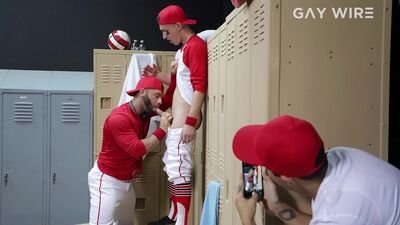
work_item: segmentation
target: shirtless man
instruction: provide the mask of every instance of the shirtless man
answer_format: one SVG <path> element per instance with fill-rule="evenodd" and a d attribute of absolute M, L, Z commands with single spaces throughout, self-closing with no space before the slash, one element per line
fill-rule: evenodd
<path fill-rule="evenodd" d="M 191 146 L 194 139 L 196 129 L 201 123 L 201 109 L 205 96 L 207 85 L 207 47 L 204 41 L 195 34 L 188 25 L 196 24 L 197 20 L 187 19 L 184 10 L 180 7 L 176 5 L 170 5 L 162 10 L 158 16 L 158 22 L 163 38 L 176 46 L 182 44 L 182 48 L 178 50 L 175 58 L 177 62 L 176 75 L 172 74 L 163 74 L 159 72 L 156 65 L 149 65 L 144 68 L 144 75 L 149 76 L 154 76 L 164 83 L 169 84 L 176 82 L 177 87 L 174 92 L 172 104 L 172 111 L 173 121 L 171 126 L 168 130 L 166 143 L 167 149 L 162 160 L 165 164 L 164 171 L 167 173 L 171 191 L 171 207 L 169 215 L 149 224 L 149 225 L 168 224 L 186 225 L 190 205 L 191 195 L 191 170 L 192 166 L 191 153 Z"/>

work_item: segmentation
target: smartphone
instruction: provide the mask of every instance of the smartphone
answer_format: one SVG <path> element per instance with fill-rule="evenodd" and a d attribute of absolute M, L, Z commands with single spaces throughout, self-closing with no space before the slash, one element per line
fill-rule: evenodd
<path fill-rule="evenodd" d="M 262 167 L 260 166 L 256 166 L 246 163 L 242 162 L 242 166 L 244 189 L 244 197 L 247 198 L 251 198 L 251 197 L 253 193 L 254 192 L 258 193 L 260 199 L 264 198 L 263 197 L 263 190 L 262 171 Z"/>

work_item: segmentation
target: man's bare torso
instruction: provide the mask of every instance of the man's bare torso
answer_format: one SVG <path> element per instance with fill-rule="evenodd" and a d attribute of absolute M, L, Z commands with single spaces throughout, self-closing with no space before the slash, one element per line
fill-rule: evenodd
<path fill-rule="evenodd" d="M 186 118 L 190 111 L 191 106 L 184 100 L 177 86 L 174 92 L 174 94 L 172 104 L 172 111 L 173 121 L 171 127 L 172 128 L 181 128 L 184 126 Z"/>

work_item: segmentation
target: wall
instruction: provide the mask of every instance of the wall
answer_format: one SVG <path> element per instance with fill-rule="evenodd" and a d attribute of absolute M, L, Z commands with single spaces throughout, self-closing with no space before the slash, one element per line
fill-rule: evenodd
<path fill-rule="evenodd" d="M 199 24 L 193 27 L 196 32 L 206 29 L 214 29 L 224 22 L 225 15 L 231 11 L 230 0 L 220 1 L 208 0 L 196 1 L 173 0 L 169 1 L 151 0 L 75 0 L 61 1 L 43 0 L 39 1 L 21 0 L 16 1 L 10 0 L 0 0 L 0 68 L 9 69 L 71 70 L 92 71 L 93 65 L 93 48 L 108 48 L 107 43 L 108 34 L 115 29 L 126 30 L 132 39 L 144 39 L 149 50 L 176 50 L 177 48 L 162 39 L 156 20 L 156 16 L 161 9 L 169 4 L 178 4 L 185 8 L 188 16 L 199 20 Z"/>
<path fill-rule="evenodd" d="M 393 0 L 392 15 L 393 13 L 392 22 L 391 55 L 390 84 L 390 100 L 389 108 L 390 106 L 389 117 L 389 162 L 394 165 L 398 168 L 400 168 L 400 155 L 395 153 L 399 150 L 397 150 L 400 145 L 400 133 L 398 132 L 400 125 L 400 111 L 399 107 L 395 105 L 396 97 L 399 93 L 399 88 L 395 88 L 399 86 L 400 80 L 398 75 L 400 70 L 399 60 L 400 56 L 400 44 L 398 40 L 400 40 L 400 33 L 399 29 L 400 23 L 400 0 Z"/>

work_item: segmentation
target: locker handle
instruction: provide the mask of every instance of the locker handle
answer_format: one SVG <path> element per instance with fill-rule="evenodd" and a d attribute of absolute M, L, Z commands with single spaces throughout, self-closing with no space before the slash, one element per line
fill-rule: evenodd
<path fill-rule="evenodd" d="M 6 172 L 3 176 L 4 182 L 6 186 L 8 182 L 8 175 Z"/>
<path fill-rule="evenodd" d="M 224 102 L 225 98 L 224 100 L 224 94 L 222 94 L 221 97 L 221 114 L 224 114 L 224 109 L 225 103 Z"/>
<path fill-rule="evenodd" d="M 228 200 L 229 200 L 229 181 L 227 178 L 225 181 L 225 199 Z"/>
<path fill-rule="evenodd" d="M 51 175 L 52 179 L 52 183 L 55 184 L 56 178 L 56 173 L 53 172 Z"/>

